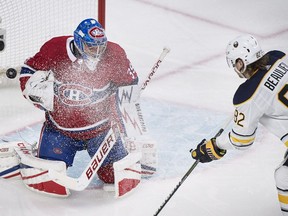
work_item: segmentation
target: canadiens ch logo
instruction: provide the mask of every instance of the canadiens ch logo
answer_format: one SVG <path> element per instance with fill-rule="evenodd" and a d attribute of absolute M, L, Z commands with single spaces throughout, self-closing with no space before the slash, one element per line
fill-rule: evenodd
<path fill-rule="evenodd" d="M 104 33 L 102 29 L 97 27 L 94 27 L 89 30 L 89 34 L 91 38 L 99 38 L 104 37 Z"/>
<path fill-rule="evenodd" d="M 87 88 L 80 85 L 74 84 L 61 84 L 63 85 L 59 86 L 59 94 L 58 94 L 61 101 L 65 104 L 71 106 L 82 106 L 90 104 L 92 102 L 90 98 L 92 94 L 92 89 Z"/>

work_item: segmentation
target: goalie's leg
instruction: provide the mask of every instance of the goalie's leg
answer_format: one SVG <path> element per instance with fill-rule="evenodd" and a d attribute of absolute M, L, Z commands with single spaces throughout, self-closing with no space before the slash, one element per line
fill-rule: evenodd
<path fill-rule="evenodd" d="M 102 165 L 99 169 L 97 173 L 100 180 L 101 180 L 105 183 L 110 184 L 114 184 L 114 174 L 113 163 L 120 160 L 125 157 L 128 153 L 125 148 L 123 144 L 122 140 L 120 136 L 118 136 L 114 145 L 109 153 L 105 159 Z M 90 156 L 93 157 L 95 153 L 98 149 L 101 144 L 109 131 L 109 130 L 104 132 L 100 135 L 94 138 L 89 140 L 87 143 L 87 150 Z"/>
<path fill-rule="evenodd" d="M 142 178 L 148 178 L 152 176 L 156 172 L 158 164 L 157 147 L 157 142 L 151 139 L 136 140 L 132 138 L 126 138 L 125 146 L 129 153 L 141 153 L 141 161 L 140 159 L 141 166 L 141 170 Z"/>
<path fill-rule="evenodd" d="M 31 190 L 37 192 L 53 196 L 62 197 L 67 197 L 70 193 L 68 189 L 57 183 L 48 175 L 48 169 L 52 168 L 57 171 L 62 173 L 66 173 L 66 165 L 64 162 L 60 161 L 45 160 L 34 156 L 31 151 L 27 149 L 27 144 L 23 143 L 19 143 L 19 148 L 14 148 L 19 156 L 21 163 L 21 168 L 20 170 L 22 179 L 26 187 Z"/>
<path fill-rule="evenodd" d="M 59 185 L 50 178 L 47 173 L 48 169 L 52 167 L 60 172 L 66 172 L 66 166 L 64 162 L 52 161 L 45 160 L 37 158 L 32 154 L 32 149 L 30 145 L 26 143 L 22 142 L 9 142 L 7 143 L 2 143 L 0 149 L 0 177 L 7 179 L 18 177 L 19 179 L 21 175 L 21 177 L 25 186 L 29 189 L 34 191 L 60 197 L 65 197 L 69 195 L 69 191 L 63 186 Z"/>
<path fill-rule="evenodd" d="M 20 175 L 20 161 L 14 149 L 17 144 L 17 143 L 12 142 L 14 143 L 1 143 L 0 146 L 0 177 L 6 179 L 7 179 L 18 177 L 19 179 Z"/>
<path fill-rule="evenodd" d="M 28 157 L 28 155 L 23 155 L 21 159 L 22 166 L 21 173 L 23 179 L 26 186 L 30 189 L 34 191 L 48 193 L 46 194 L 57 196 L 65 196 L 69 195 L 69 190 L 55 182 L 48 174 L 48 170 L 52 168 L 51 164 L 56 163 L 54 170 L 60 170 L 61 173 L 66 173 L 66 167 L 72 166 L 73 162 L 76 152 L 85 148 L 85 142 L 75 140 L 64 135 L 53 128 L 44 123 L 40 137 L 38 152 L 37 158 L 32 155 Z M 37 166 L 38 162 L 42 166 Z M 23 158 L 28 159 L 24 161 Z"/>
<path fill-rule="evenodd" d="M 38 151 L 38 157 L 43 159 L 52 160 L 64 161 L 68 168 L 68 166 L 72 166 L 75 155 L 77 151 L 77 150 L 81 150 L 84 149 L 84 142 L 80 142 L 66 136 L 61 133 L 53 128 L 48 126 L 46 123 L 44 123 L 40 137 Z"/>
<path fill-rule="evenodd" d="M 111 191 L 115 191 L 115 197 L 121 197 L 127 194 L 137 187 L 140 182 L 141 178 L 141 167 L 139 162 L 141 158 L 141 154 L 128 154 L 126 149 L 120 136 L 118 136 L 114 145 L 110 152 L 105 159 L 102 165 L 97 172 L 99 178 L 105 183 L 104 190 Z M 101 137 L 95 138 L 90 140 L 87 145 L 88 147 L 88 152 L 92 157 L 105 137 L 107 132 L 103 133 Z"/>

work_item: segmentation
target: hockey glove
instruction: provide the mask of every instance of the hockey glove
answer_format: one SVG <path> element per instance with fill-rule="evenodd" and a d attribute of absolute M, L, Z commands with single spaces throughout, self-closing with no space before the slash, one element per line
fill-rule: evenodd
<path fill-rule="evenodd" d="M 37 106 L 38 105 L 43 108 L 49 111 L 53 111 L 54 93 L 54 76 L 52 71 L 36 71 L 29 79 L 26 84 L 23 93 L 27 100 L 33 104 Z"/>
<path fill-rule="evenodd" d="M 213 160 L 217 160 L 221 158 L 226 154 L 226 150 L 221 149 L 217 147 L 215 138 L 213 138 L 209 140 L 208 141 L 204 139 L 201 143 L 200 142 L 195 150 L 191 149 L 191 154 L 194 159 L 198 160 L 203 163 L 211 162 Z"/>

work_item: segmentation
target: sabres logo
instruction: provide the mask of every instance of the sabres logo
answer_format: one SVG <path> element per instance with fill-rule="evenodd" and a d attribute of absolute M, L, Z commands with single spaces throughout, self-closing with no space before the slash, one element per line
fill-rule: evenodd
<path fill-rule="evenodd" d="M 91 28 L 88 32 L 90 37 L 93 38 L 100 38 L 105 36 L 103 29 L 102 29 L 98 27 L 95 27 Z"/>
<path fill-rule="evenodd" d="M 87 105 L 91 103 L 91 99 L 90 98 L 92 94 L 92 89 L 75 84 L 64 84 L 59 87 L 59 97 L 61 101 L 65 104 L 69 106 L 83 106 Z"/>

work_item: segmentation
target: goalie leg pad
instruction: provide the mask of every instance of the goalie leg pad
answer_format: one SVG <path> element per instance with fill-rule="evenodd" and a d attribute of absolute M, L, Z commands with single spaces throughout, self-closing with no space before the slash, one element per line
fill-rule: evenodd
<path fill-rule="evenodd" d="M 0 177 L 5 179 L 9 179 L 14 178 L 12 179 L 20 178 L 20 162 L 18 157 L 14 149 L 14 147 L 18 144 L 15 142 L 10 142 L 8 143 L 4 143 L 0 144 Z"/>
<path fill-rule="evenodd" d="M 141 164 L 141 170 L 142 178 L 148 178 L 152 176 L 156 171 L 158 165 L 157 148 L 157 142 L 150 139 L 144 140 L 134 140 L 130 138 L 126 138 L 125 142 L 125 146 L 128 152 L 132 153 L 136 153 L 140 152 L 142 155 L 140 162 Z"/>
<path fill-rule="evenodd" d="M 116 198 L 121 197 L 128 194 L 129 193 L 138 186 L 141 180 L 141 164 L 140 166 L 141 153 L 131 153 L 121 160 L 114 163 L 113 165 L 114 169 L 115 183 L 115 196 Z"/>
<path fill-rule="evenodd" d="M 62 197 L 67 197 L 70 193 L 68 189 L 57 183 L 48 175 L 48 169 L 53 169 L 59 172 L 66 174 L 66 166 L 65 162 L 61 161 L 56 161 L 46 160 L 33 156 L 32 151 L 29 150 L 26 143 L 18 143 L 19 148 L 15 148 L 15 150 L 18 155 L 20 159 L 20 164 L 21 170 L 20 168 L 21 175 L 23 182 L 27 188 L 33 191 L 53 196 Z"/>
<path fill-rule="evenodd" d="M 51 179 L 48 174 L 48 170 L 44 170 L 23 165 L 21 167 L 21 173 L 22 179 L 24 183 L 27 188 L 33 191 L 50 195 L 60 197 L 67 197 L 69 194 L 69 190 L 64 187 L 58 184 Z"/>

